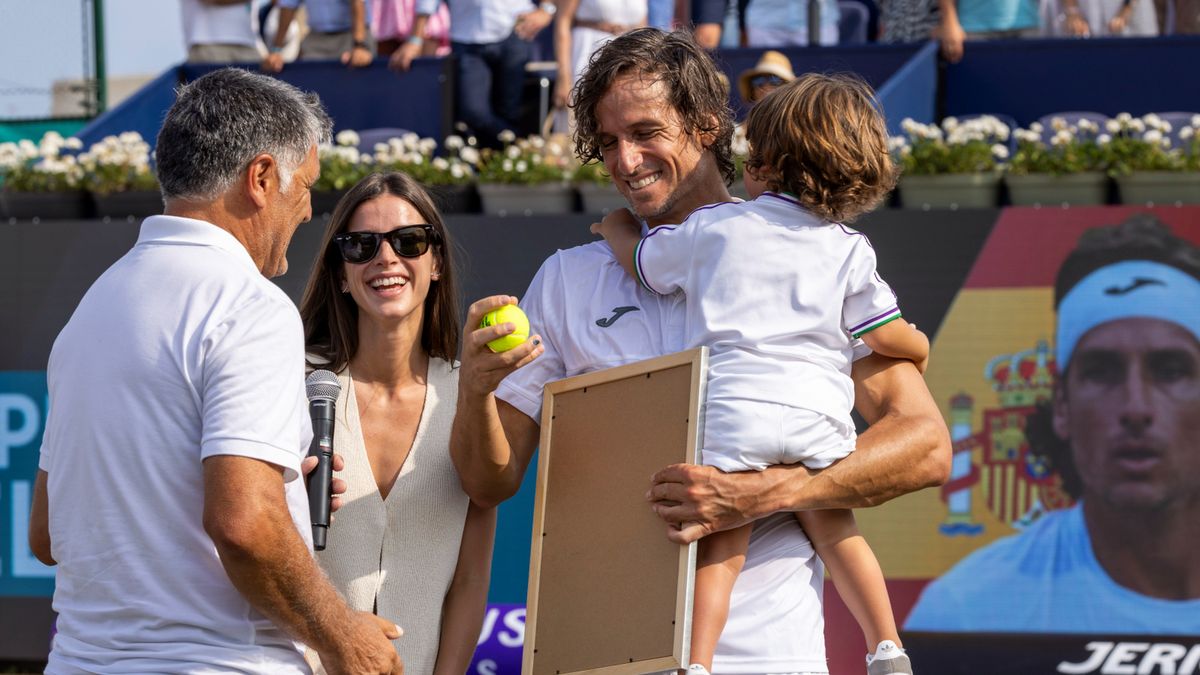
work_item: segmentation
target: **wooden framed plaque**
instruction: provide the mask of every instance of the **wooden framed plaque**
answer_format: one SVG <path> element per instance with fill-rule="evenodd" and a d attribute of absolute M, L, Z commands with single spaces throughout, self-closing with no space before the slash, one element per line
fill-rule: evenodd
<path fill-rule="evenodd" d="M 698 463 L 703 425 L 702 419 L 708 350 L 700 348 L 552 382 L 545 387 L 534 513 L 522 675 L 564 675 L 568 673 L 641 674 L 687 668 L 696 544 L 680 546 L 666 539 L 666 524 L 654 514 L 645 497 L 653 473 L 673 463 Z"/>

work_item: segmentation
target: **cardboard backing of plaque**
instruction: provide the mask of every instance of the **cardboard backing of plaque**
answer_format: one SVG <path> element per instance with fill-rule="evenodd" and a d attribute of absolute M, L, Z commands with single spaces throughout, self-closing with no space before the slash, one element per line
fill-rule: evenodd
<path fill-rule="evenodd" d="M 680 546 L 666 539 L 666 524 L 654 514 L 645 498 L 651 475 L 671 463 L 697 463 L 701 437 L 707 350 L 701 348 L 549 383 L 545 388 L 533 530 L 523 664 L 523 675 L 559 675 L 590 672 L 613 674 L 651 673 L 687 667 L 696 545 Z"/>

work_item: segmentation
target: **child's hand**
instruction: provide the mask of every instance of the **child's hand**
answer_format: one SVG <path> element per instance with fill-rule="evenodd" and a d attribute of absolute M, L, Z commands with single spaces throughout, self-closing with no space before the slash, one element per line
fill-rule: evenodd
<path fill-rule="evenodd" d="M 609 212 L 600 223 L 593 225 L 593 232 L 602 235 L 606 233 L 630 232 L 640 237 L 641 231 L 641 224 L 628 208 L 618 208 Z"/>

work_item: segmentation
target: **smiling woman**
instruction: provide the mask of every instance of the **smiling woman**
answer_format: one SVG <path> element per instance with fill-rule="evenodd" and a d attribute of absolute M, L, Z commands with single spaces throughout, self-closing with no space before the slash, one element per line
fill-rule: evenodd
<path fill-rule="evenodd" d="M 329 531 L 327 548 L 318 554 L 321 565 L 352 606 L 394 620 L 406 633 L 394 644 L 409 673 L 463 673 L 468 667 L 484 616 L 495 522 L 495 511 L 470 504 L 450 457 L 450 431 L 458 396 L 457 352 L 460 332 L 453 243 L 441 217 L 421 185 L 403 173 L 370 174 L 347 192 L 333 212 L 301 305 L 310 365 L 335 371 L 342 386 L 336 409 L 334 448 L 345 459 L 346 501 Z"/>

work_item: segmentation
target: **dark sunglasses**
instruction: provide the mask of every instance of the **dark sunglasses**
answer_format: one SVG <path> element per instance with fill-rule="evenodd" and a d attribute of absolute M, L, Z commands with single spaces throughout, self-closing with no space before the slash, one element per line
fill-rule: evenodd
<path fill-rule="evenodd" d="M 759 75 L 751 78 L 750 83 L 752 88 L 756 88 L 770 86 L 778 87 L 783 85 L 785 82 L 781 77 L 774 75 Z"/>
<path fill-rule="evenodd" d="M 363 232 L 349 232 L 336 235 L 333 239 L 343 259 L 348 263 L 361 264 L 371 261 L 377 254 L 382 241 L 386 239 L 398 256 L 406 258 L 415 258 L 424 254 L 429 248 L 430 244 L 440 245 L 440 236 L 431 224 L 418 224 L 401 227 L 385 233 Z"/>

